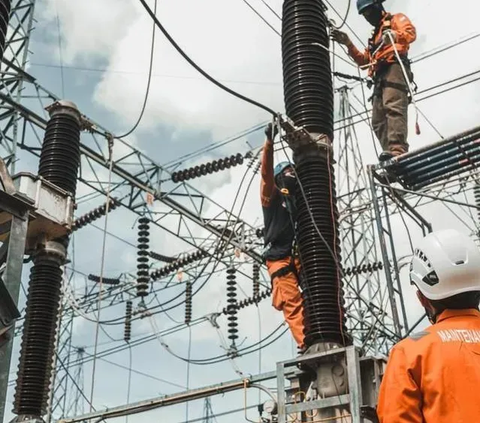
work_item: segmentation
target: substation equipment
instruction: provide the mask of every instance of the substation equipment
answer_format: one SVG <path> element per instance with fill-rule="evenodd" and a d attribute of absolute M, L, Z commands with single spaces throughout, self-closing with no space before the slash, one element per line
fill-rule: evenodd
<path fill-rule="evenodd" d="M 301 280 L 307 322 L 306 335 L 307 353 L 299 358 L 278 363 L 274 372 L 175 394 L 62 420 L 68 422 L 119 416 L 247 388 L 259 388 L 262 381 L 276 380 L 277 394 L 262 410 L 267 421 L 283 423 L 338 421 L 355 423 L 376 421 L 375 408 L 385 362 L 383 358 L 364 356 L 354 344 L 346 326 L 346 314 L 342 280 L 342 265 L 333 153 L 333 91 L 329 52 L 328 25 L 323 0 L 285 0 L 283 4 L 282 49 L 286 118 L 278 117 L 285 139 L 292 151 L 299 183 L 295 198 L 298 215 L 298 254 L 302 263 Z M 0 160 L 0 242 L 0 261 L 3 270 L 0 282 L 0 419 L 3 415 L 11 357 L 13 325 L 19 314 L 17 307 L 24 256 L 30 257 L 33 263 L 31 272 L 14 405 L 15 421 L 41 422 L 47 411 L 58 321 L 62 280 L 62 266 L 65 262 L 69 236 L 72 230 L 77 174 L 80 162 L 80 133 L 84 120 L 73 103 L 58 100 L 47 109 L 50 115 L 41 152 L 38 176 L 22 172 L 11 177 L 4 162 Z M 409 214 L 425 234 L 432 226 L 405 199 L 407 195 L 421 194 L 423 199 L 443 193 L 437 184 L 476 169 L 480 160 L 479 145 L 480 129 L 472 130 L 382 164 L 369 167 L 370 185 L 395 330 L 398 336 L 405 336 L 416 327 L 409 327 L 404 306 L 388 208 L 392 201 Z M 3 54 L 11 2 L 4 1 L 0 3 L 0 45 Z M 217 163 L 193 172 L 175 174 L 173 178 L 181 181 L 216 171 Z M 231 342 L 236 338 L 236 321 L 230 311 L 236 308 L 229 304 Z M 144 272 L 145 253 L 139 255 L 139 272 Z M 242 162 L 242 156 L 229 160 L 232 165 Z M 145 296 L 145 286 L 141 285 L 137 295 Z M 390 181 L 397 181 L 402 188 L 391 187 Z M 163 198 L 174 206 L 180 209 L 173 201 Z M 146 189 L 138 182 L 137 189 Z M 211 232 L 219 233 L 218 229 L 210 228 Z"/>
<path fill-rule="evenodd" d="M 57 335 L 63 275 L 62 267 L 66 261 L 68 244 L 73 222 L 77 175 L 80 163 L 80 136 L 82 117 L 74 103 L 66 101 L 59 101 L 52 104 L 47 110 L 50 116 L 45 133 L 40 158 L 38 175 L 22 172 L 11 177 L 4 162 L 0 160 L 0 174 L 2 185 L 0 192 L 0 221 L 1 259 L 4 264 L 2 278 L 9 292 L 8 302 L 9 320 L 1 322 L 8 328 L 6 334 L 10 339 L 13 334 L 14 320 L 19 316 L 17 306 L 24 262 L 32 261 L 24 322 L 13 409 L 17 422 L 43 422 L 42 418 L 47 412 Z M 12 351 L 12 342 L 5 342 L 1 347 L 2 360 L 0 364 L 0 387 L 3 416 Z"/>

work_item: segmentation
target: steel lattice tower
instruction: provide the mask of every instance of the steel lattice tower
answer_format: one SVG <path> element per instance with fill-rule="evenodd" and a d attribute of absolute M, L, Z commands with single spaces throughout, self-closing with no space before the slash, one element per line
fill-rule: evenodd
<path fill-rule="evenodd" d="M 214 414 L 212 409 L 210 397 L 206 397 L 204 401 L 204 407 L 203 418 L 202 423 L 213 423 L 215 419 L 214 418 Z"/>
<path fill-rule="evenodd" d="M 383 266 L 379 259 L 374 213 L 371 206 L 372 202 L 368 185 L 368 178 L 352 117 L 352 110 L 349 98 L 349 88 L 345 86 L 339 89 L 339 113 L 343 128 L 336 133 L 336 143 L 339 152 L 337 162 L 338 188 L 338 204 L 340 212 L 340 226 L 346 296 L 350 330 L 355 339 L 355 343 L 371 353 L 386 352 L 395 340 L 392 318 L 388 315 L 389 306 L 387 293 L 379 271 Z"/>

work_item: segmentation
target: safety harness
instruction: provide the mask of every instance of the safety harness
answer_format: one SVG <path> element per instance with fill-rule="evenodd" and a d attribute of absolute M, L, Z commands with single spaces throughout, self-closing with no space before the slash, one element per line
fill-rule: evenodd
<path fill-rule="evenodd" d="M 291 273 L 293 273 L 299 280 L 299 275 L 295 263 L 295 258 L 298 257 L 298 252 L 296 243 L 296 239 L 294 238 L 292 245 L 290 257 L 290 263 L 274 272 L 270 276 L 271 281 L 272 285 L 275 278 L 279 277 L 283 277 Z M 288 195 L 285 195 L 285 200 L 287 209 L 292 217 L 296 209 L 296 205 L 294 199 L 289 197 Z M 290 224 L 294 225 L 293 219 Z"/>
<path fill-rule="evenodd" d="M 410 91 L 406 85 L 401 84 L 388 81 L 384 78 L 390 66 L 399 61 L 395 56 L 395 61 L 393 62 L 383 59 L 377 62 L 375 72 L 372 80 L 367 83 L 368 88 L 374 87 L 373 94 L 369 100 L 372 101 L 375 96 L 381 96 L 384 88 L 391 88 L 399 90 L 407 94 L 410 103 L 412 100 Z M 375 29 L 372 36 L 368 41 L 368 50 L 373 61 L 375 53 L 381 48 L 383 41 L 375 42 L 376 39 L 380 30 L 384 32 L 391 29 L 392 14 L 388 13 L 385 17 L 382 25 Z M 405 81 L 407 85 L 409 83 L 413 84 L 413 92 L 416 92 L 418 88 L 414 80 L 414 75 L 411 69 L 411 61 L 407 55 L 399 55 L 400 59 L 403 63 L 408 73 L 408 77 L 409 81 Z"/>
<path fill-rule="evenodd" d="M 297 269 L 295 263 L 293 255 L 292 254 L 290 262 L 287 266 L 281 268 L 275 272 L 271 274 L 271 283 L 273 284 L 274 279 L 278 277 L 283 277 L 291 273 L 292 273 L 298 278 L 299 277 Z"/>

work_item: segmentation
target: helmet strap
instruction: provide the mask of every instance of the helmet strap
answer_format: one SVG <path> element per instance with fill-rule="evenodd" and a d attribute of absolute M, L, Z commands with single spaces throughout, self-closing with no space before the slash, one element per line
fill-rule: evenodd
<path fill-rule="evenodd" d="M 424 307 L 427 317 L 431 324 L 435 324 L 437 319 L 437 317 L 439 313 L 435 312 L 432 312 L 432 310 L 426 307 Z"/>

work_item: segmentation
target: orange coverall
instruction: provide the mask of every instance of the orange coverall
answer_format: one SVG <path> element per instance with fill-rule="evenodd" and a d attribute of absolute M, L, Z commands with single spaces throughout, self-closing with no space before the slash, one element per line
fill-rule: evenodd
<path fill-rule="evenodd" d="M 392 349 L 380 390 L 377 412 L 380 423 L 472 423 L 480 421 L 480 311 L 472 309 L 463 310 L 445 310 L 437 319 L 437 323 L 421 332 L 401 341 Z"/>
<path fill-rule="evenodd" d="M 279 311 L 283 311 L 284 317 L 299 348 L 304 349 L 304 311 L 302 297 L 299 289 L 297 275 L 292 271 L 284 275 L 275 277 L 272 282 L 272 306 Z M 284 207 L 283 202 L 278 198 L 281 194 L 275 185 L 273 163 L 274 163 L 273 156 L 274 151 L 273 146 L 273 142 L 267 139 L 264 145 L 261 168 L 261 203 L 265 214 L 265 209 L 272 207 Z M 291 251 L 288 251 L 288 255 L 282 258 L 270 259 L 267 257 L 266 264 L 269 273 L 271 277 L 275 272 L 292 264 Z M 294 261 L 298 274 L 300 267 L 300 263 L 298 259 Z"/>

